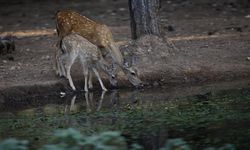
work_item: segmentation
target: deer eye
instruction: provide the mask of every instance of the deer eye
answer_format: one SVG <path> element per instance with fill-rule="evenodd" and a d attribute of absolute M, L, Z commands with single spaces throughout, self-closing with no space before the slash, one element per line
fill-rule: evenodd
<path fill-rule="evenodd" d="M 111 75 L 112 79 L 115 79 L 116 78 L 115 75 Z"/>
<path fill-rule="evenodd" d="M 137 74 L 133 71 L 131 71 L 131 75 L 135 75 Z"/>

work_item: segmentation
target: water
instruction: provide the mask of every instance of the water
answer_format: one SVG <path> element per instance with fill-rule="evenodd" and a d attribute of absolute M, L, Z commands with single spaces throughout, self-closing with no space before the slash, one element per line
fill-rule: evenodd
<path fill-rule="evenodd" d="M 250 87 L 247 80 L 242 82 L 224 83 L 198 86 L 170 87 L 155 88 L 140 90 L 121 90 L 111 91 L 104 93 L 99 92 L 85 93 L 74 95 L 67 95 L 62 98 L 58 95 L 28 97 L 25 99 L 17 99 L 4 102 L 0 107 L 0 139 L 12 137 L 20 139 L 28 139 L 31 143 L 31 148 L 35 149 L 50 141 L 54 130 L 73 127 L 88 135 L 110 130 L 121 131 L 129 143 L 137 142 L 150 150 L 157 150 L 165 143 L 167 139 L 178 138 L 184 139 L 195 150 L 211 146 L 218 147 L 227 143 L 234 144 L 238 150 L 250 149 L 249 143 L 250 139 Z"/>

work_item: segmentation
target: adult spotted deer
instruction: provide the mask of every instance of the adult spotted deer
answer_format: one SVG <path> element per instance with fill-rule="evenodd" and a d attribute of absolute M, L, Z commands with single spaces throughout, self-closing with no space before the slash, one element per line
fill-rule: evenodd
<path fill-rule="evenodd" d="M 100 24 L 84 16 L 83 16 L 76 12 L 71 10 L 61 10 L 63 11 L 58 11 L 56 15 L 56 25 L 57 31 L 59 38 L 57 45 L 60 47 L 61 42 L 63 38 L 64 37 L 72 33 L 77 33 L 98 47 L 101 52 L 102 55 L 106 58 L 107 54 L 110 54 L 112 58 L 113 62 L 113 73 L 115 76 L 118 72 L 118 66 L 121 68 L 128 78 L 131 83 L 135 86 L 141 86 L 142 84 L 141 80 L 139 79 L 138 75 L 133 67 L 128 67 L 125 65 L 123 57 L 119 49 L 115 43 L 112 34 L 110 30 L 106 25 L 102 24 Z"/>
<path fill-rule="evenodd" d="M 103 91 L 107 91 L 107 90 L 103 83 L 101 78 L 100 77 L 98 70 L 101 69 L 106 73 L 107 73 L 114 83 L 113 84 L 117 83 L 116 82 L 115 76 L 112 74 L 112 70 L 105 60 L 104 60 L 100 51 L 97 47 L 81 36 L 75 33 L 73 33 L 64 37 L 61 42 L 61 50 L 59 50 L 56 57 L 57 67 L 59 74 L 66 76 L 69 81 L 70 85 L 73 90 L 77 90 L 76 89 L 73 83 L 70 72 L 71 68 L 72 64 L 73 65 L 77 58 L 79 58 L 83 68 L 83 70 L 85 81 L 84 90 L 88 92 L 88 87 L 91 88 L 93 87 L 92 82 L 92 70 L 98 79 Z"/>

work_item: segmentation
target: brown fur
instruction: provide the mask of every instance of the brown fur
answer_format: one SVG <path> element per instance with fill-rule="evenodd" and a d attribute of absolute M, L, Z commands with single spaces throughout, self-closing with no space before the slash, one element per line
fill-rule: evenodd
<path fill-rule="evenodd" d="M 83 37 L 93 44 L 97 46 L 101 51 L 101 53 L 104 57 L 108 52 L 111 56 L 113 61 L 112 69 L 113 74 L 115 75 L 117 74 L 119 70 L 117 69 L 121 68 L 128 78 L 131 83 L 135 86 L 138 86 L 142 84 L 142 83 L 135 71 L 132 67 L 126 67 L 124 64 L 124 60 L 123 56 L 114 41 L 113 38 L 112 34 L 110 30 L 106 25 L 102 24 L 100 24 L 84 16 L 83 16 L 76 12 L 71 10 L 61 10 L 63 11 L 58 11 L 56 14 L 56 25 L 57 31 L 59 38 L 57 45 L 61 50 L 63 53 L 63 49 L 61 47 L 61 43 L 63 38 L 68 35 L 72 33 L 76 33 Z"/>
<path fill-rule="evenodd" d="M 100 24 L 84 16 L 83 16 L 76 12 L 71 10 L 61 10 L 63 11 L 58 11 L 56 15 L 56 22 L 57 30 L 59 38 L 58 45 L 59 45 L 63 37 L 67 36 L 71 33 L 77 33 L 92 43 L 97 46 L 102 50 L 102 54 L 110 53 L 114 61 L 120 65 L 122 65 L 123 61 L 123 58 L 120 51 L 115 44 L 112 34 L 110 30 L 106 25 L 102 24 Z"/>

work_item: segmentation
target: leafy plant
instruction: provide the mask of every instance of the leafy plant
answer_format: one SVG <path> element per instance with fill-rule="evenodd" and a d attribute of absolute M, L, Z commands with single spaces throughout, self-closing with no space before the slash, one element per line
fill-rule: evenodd
<path fill-rule="evenodd" d="M 236 150 L 235 146 L 231 144 L 226 144 L 223 146 L 218 148 L 212 147 L 205 148 L 204 150 Z"/>
<path fill-rule="evenodd" d="M 0 145 L 0 150 L 28 150 L 28 146 L 26 145 L 28 145 L 28 141 L 24 140 L 18 140 L 11 138 L 9 139 L 7 139 L 1 142 Z"/>
<path fill-rule="evenodd" d="M 175 139 L 172 139 L 168 140 L 164 147 L 159 150 L 191 150 L 191 149 L 187 143 L 181 139 L 179 138 Z"/>
<path fill-rule="evenodd" d="M 51 144 L 47 144 L 43 146 L 40 150 L 127 150 L 128 148 L 125 138 L 121 136 L 120 132 L 114 131 L 110 131 L 101 133 L 98 135 L 94 135 L 88 136 L 82 135 L 79 131 L 72 128 L 68 128 L 70 129 L 61 130 L 57 130 L 54 135 L 53 137 L 54 139 Z M 28 150 L 28 142 L 29 141 L 12 139 L 8 139 L 3 141 L 0 143 L 0 150 Z M 191 149 L 187 143 L 187 142 L 179 138 L 175 139 L 169 139 L 166 143 L 160 150 L 191 150 Z M 235 150 L 234 146 L 230 144 L 226 144 L 225 146 L 218 148 L 210 147 L 203 150 Z M 130 145 L 129 149 L 132 150 L 142 150 L 143 148 L 142 146 L 136 143 L 134 143 Z"/>
<path fill-rule="evenodd" d="M 135 143 L 131 145 L 130 150 L 142 150 L 144 148 L 142 146 L 136 143 Z"/>
<path fill-rule="evenodd" d="M 70 128 L 69 129 L 63 130 L 57 130 L 55 133 L 55 140 L 54 144 L 45 145 L 41 150 L 78 150 L 82 149 L 87 150 L 125 150 L 127 149 L 127 145 L 124 137 L 121 136 L 119 132 L 112 131 L 104 132 L 98 135 L 87 136 L 83 136 L 80 132 L 74 129 Z"/>

